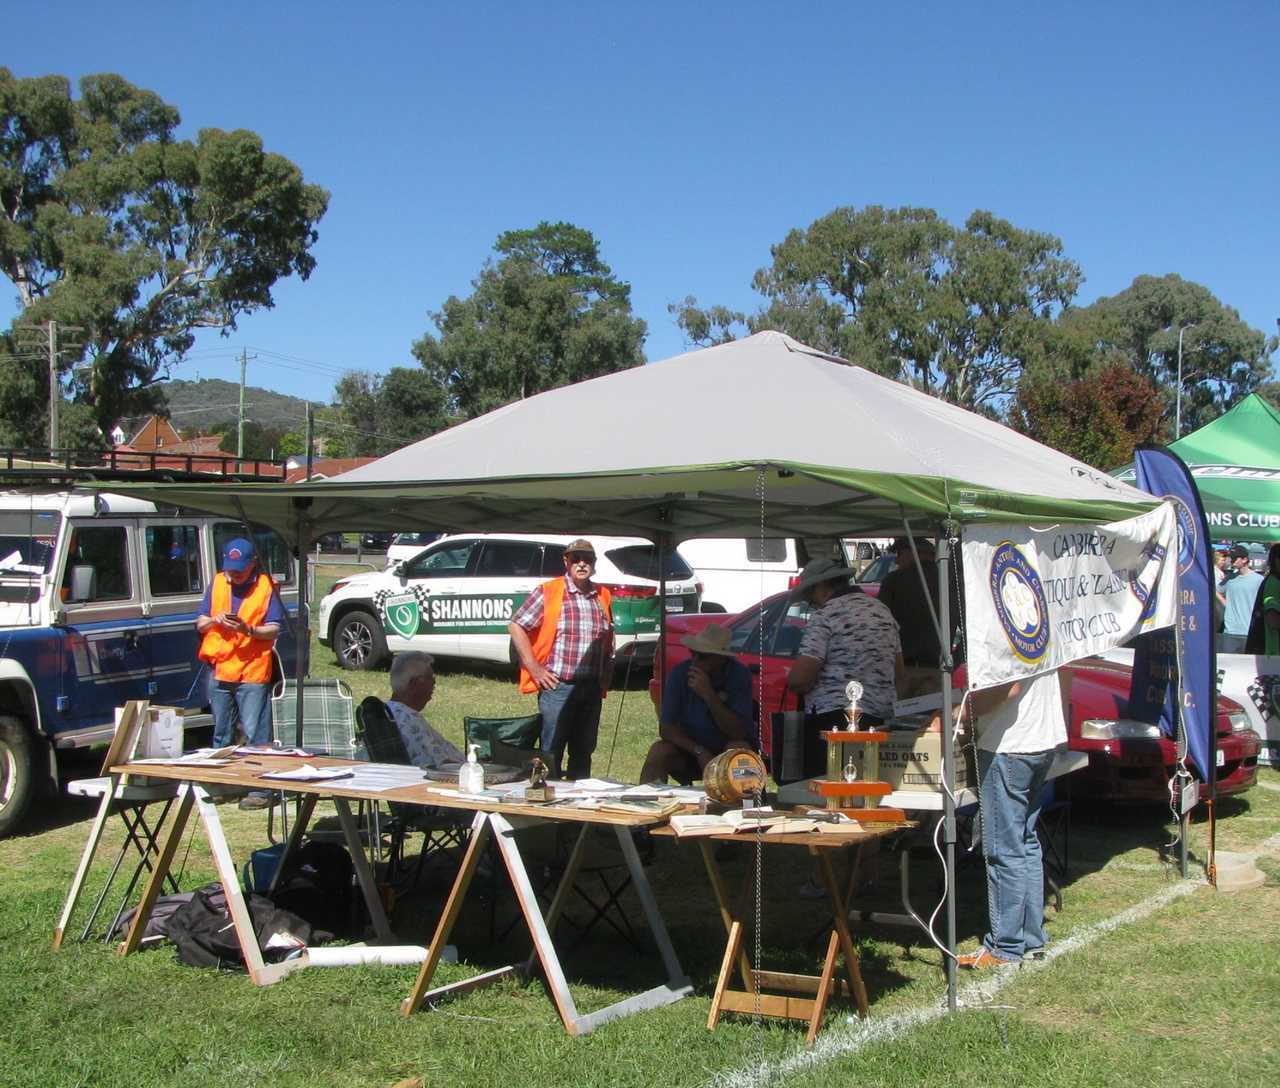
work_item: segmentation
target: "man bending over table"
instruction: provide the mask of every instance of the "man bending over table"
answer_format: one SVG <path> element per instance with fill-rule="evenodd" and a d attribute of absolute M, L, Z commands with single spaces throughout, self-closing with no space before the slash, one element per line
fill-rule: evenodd
<path fill-rule="evenodd" d="M 660 712 L 659 739 L 650 748 L 640 775 L 641 782 L 665 781 L 669 775 L 682 783 L 700 779 L 707 763 L 716 755 L 730 747 L 755 747 L 755 731 L 752 719 L 752 684 L 750 671 L 737 660 L 729 647 L 731 632 L 719 624 L 710 624 L 699 632 L 683 637 L 682 642 L 694 655 L 674 668 L 665 682 Z"/>

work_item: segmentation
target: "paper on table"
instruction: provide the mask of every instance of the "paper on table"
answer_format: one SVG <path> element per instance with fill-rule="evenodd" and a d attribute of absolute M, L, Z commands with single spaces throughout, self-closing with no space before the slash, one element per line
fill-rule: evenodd
<path fill-rule="evenodd" d="M 302 748 L 279 748 L 272 746 L 249 746 L 243 745 L 233 749 L 236 754 L 266 755 L 279 756 L 291 756 L 307 758 L 315 754 Z"/>
<path fill-rule="evenodd" d="M 264 772 L 259 777 L 276 780 L 297 781 L 323 781 L 353 777 L 353 771 L 346 767 L 316 767 L 306 764 L 292 770 Z"/>

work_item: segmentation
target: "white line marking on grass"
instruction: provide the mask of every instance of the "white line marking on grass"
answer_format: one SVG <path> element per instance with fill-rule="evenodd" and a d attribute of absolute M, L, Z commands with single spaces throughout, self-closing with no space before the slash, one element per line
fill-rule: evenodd
<path fill-rule="evenodd" d="M 907 1010 L 887 1017 L 857 1021 L 847 1026 L 831 1026 L 820 1035 L 812 1048 L 798 1051 L 774 1061 L 767 1061 L 718 1074 L 709 1082 L 715 1088 L 758 1088 L 854 1054 L 873 1044 L 898 1039 L 915 1029 L 944 1017 L 949 1011 L 944 999 L 941 1003 Z M 1110 918 L 1078 930 L 1050 946 L 1041 960 L 1024 962 L 1021 969 L 1041 971 L 1059 957 L 1086 947 L 1118 928 L 1141 920 L 1172 902 L 1206 885 L 1204 881 L 1188 879 L 1172 885 Z M 959 1008 L 987 1007 L 1001 991 L 1019 977 L 1019 968 L 1011 966 L 998 969 L 958 989 L 957 1000 Z"/>

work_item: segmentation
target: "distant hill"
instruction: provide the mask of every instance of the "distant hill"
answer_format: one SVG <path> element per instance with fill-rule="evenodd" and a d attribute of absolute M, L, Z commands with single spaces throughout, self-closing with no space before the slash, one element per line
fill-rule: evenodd
<path fill-rule="evenodd" d="M 172 380 L 162 386 L 173 425 L 184 435 L 200 430 L 206 430 L 218 423 L 236 421 L 238 412 L 239 384 L 218 379 L 206 379 L 198 381 Z M 256 387 L 245 386 L 245 417 L 265 428 L 281 428 L 290 430 L 302 424 L 305 418 L 307 402 L 303 399 Z M 313 402 L 315 407 L 323 407 L 321 402 Z"/>

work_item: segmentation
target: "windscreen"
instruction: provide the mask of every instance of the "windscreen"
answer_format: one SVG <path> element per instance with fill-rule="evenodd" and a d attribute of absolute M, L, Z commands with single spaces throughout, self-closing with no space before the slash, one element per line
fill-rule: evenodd
<path fill-rule="evenodd" d="M 0 515 L 0 577 L 29 577 L 49 572 L 52 568 L 57 539 L 61 524 L 61 513 L 46 511 L 2 511 Z"/>
<path fill-rule="evenodd" d="M 659 581 L 658 549 L 652 545 L 632 545 L 609 550 L 605 553 L 607 557 L 623 574 L 655 581 Z M 665 576 L 667 580 L 682 580 L 692 578 L 693 572 L 678 551 L 670 551 L 666 557 L 666 569 Z"/>

